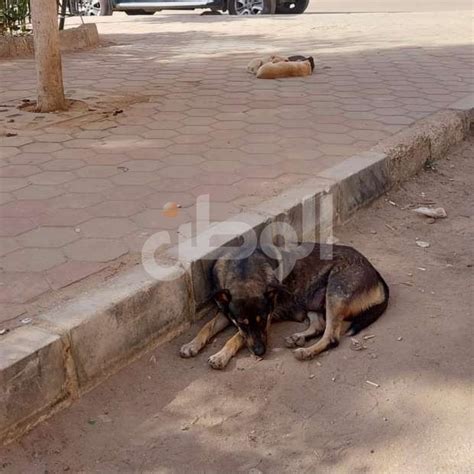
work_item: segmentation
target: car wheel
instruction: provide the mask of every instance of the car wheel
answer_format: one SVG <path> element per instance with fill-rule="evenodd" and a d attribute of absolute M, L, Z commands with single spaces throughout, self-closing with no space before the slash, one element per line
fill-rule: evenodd
<path fill-rule="evenodd" d="M 270 14 L 274 14 L 276 6 L 276 0 L 228 0 L 228 8 L 229 14 L 234 15 L 249 15 Z"/>
<path fill-rule="evenodd" d="M 111 0 L 98 0 L 90 2 L 94 7 L 95 5 L 96 14 L 100 15 L 101 16 L 110 16 L 113 14 L 113 10 L 111 2 Z M 100 4 L 98 5 L 99 7 L 97 11 L 97 4 Z"/>
<path fill-rule="evenodd" d="M 135 15 L 154 15 L 155 12 L 151 11 L 141 10 L 127 10 L 124 12 L 128 15 L 134 16 Z"/>
<path fill-rule="evenodd" d="M 287 1 L 286 0 L 278 4 L 276 8 L 276 14 L 300 14 L 304 12 L 307 8 L 309 4 L 309 0 L 299 0 Z"/>

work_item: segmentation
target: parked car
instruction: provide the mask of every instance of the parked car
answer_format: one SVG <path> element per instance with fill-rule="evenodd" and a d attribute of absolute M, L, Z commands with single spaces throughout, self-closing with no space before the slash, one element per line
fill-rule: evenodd
<path fill-rule="evenodd" d="M 106 15 L 111 15 L 115 11 L 123 11 L 129 15 L 151 15 L 158 11 L 165 10 L 182 10 L 209 9 L 213 11 L 227 11 L 232 15 L 283 14 L 300 14 L 304 12 L 308 6 L 310 0 L 89 0 L 94 8 L 88 10 L 93 14 Z"/>

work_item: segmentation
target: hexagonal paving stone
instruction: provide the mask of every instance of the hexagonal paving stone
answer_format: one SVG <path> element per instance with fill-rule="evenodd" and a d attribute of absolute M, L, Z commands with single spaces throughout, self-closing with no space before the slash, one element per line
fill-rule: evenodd
<path fill-rule="evenodd" d="M 96 273 L 107 267 L 106 263 L 92 262 L 69 261 L 45 271 L 45 276 L 52 289 L 56 290 L 70 285 Z"/>
<path fill-rule="evenodd" d="M 191 166 L 168 166 L 160 170 L 160 176 L 172 178 L 191 178 L 195 176 L 199 171 L 195 168 Z"/>
<path fill-rule="evenodd" d="M 107 165 L 92 165 L 90 166 L 85 166 L 77 170 L 76 173 L 79 176 L 85 178 L 105 178 L 113 176 L 121 172 L 116 166 L 112 165 L 105 166 Z"/>
<path fill-rule="evenodd" d="M 23 152 L 36 153 L 50 153 L 61 150 L 63 148 L 60 144 L 56 143 L 41 143 L 35 142 L 37 143 L 31 143 L 27 145 L 22 146 L 21 148 Z M 69 141 L 65 143 L 70 143 Z"/>
<path fill-rule="evenodd" d="M 74 229 L 66 227 L 54 227 L 40 227 L 25 233 L 17 237 L 18 242 L 25 247 L 50 247 L 52 248 L 61 247 L 66 244 L 72 242 L 80 237 L 78 233 Z"/>
<path fill-rule="evenodd" d="M 119 238 L 135 230 L 136 226 L 133 222 L 128 219 L 122 218 L 117 218 L 102 217 L 98 218 L 94 218 L 86 222 L 81 225 L 81 234 L 87 237 L 108 238 Z"/>
<path fill-rule="evenodd" d="M 14 196 L 10 193 L 6 193 L 0 192 L 0 205 L 2 205 L 10 202 L 14 200 Z"/>
<path fill-rule="evenodd" d="M 72 137 L 68 135 L 64 134 L 54 133 L 43 133 L 45 134 L 38 135 L 36 138 L 37 141 L 42 142 L 59 143 L 64 142 L 71 139 Z"/>
<path fill-rule="evenodd" d="M 241 146 L 240 149 L 245 152 L 254 154 L 276 153 L 281 151 L 281 145 L 274 143 L 279 139 L 275 136 L 275 142 L 271 143 L 250 143 L 246 145 Z"/>
<path fill-rule="evenodd" d="M 61 196 L 54 198 L 48 201 L 49 205 L 54 209 L 83 209 L 98 203 L 103 200 L 102 194 L 97 193 L 66 193 Z"/>
<path fill-rule="evenodd" d="M 43 200 L 13 200 L 4 205 L 0 206 L 0 217 L 33 217 L 37 216 L 40 212 L 44 212 L 49 208 L 47 201 Z"/>
<path fill-rule="evenodd" d="M 183 192 L 184 193 L 174 192 L 159 192 L 151 195 L 147 197 L 145 202 L 147 207 L 153 209 L 163 209 L 163 206 L 168 203 L 171 202 L 175 203 L 179 205 L 183 208 L 187 208 L 194 204 L 196 200 L 194 196 L 191 194 Z"/>
<path fill-rule="evenodd" d="M 35 228 L 36 224 L 32 220 L 27 218 L 11 217 L 0 217 L 0 236 L 11 237 L 17 236 L 22 233 Z"/>
<path fill-rule="evenodd" d="M 244 167 L 242 163 L 231 161 L 224 161 L 210 160 L 199 165 L 202 170 L 214 173 L 223 173 L 221 174 L 230 173 L 238 173 L 240 169 Z"/>
<path fill-rule="evenodd" d="M 285 169 L 278 165 L 274 165 L 272 166 L 247 166 L 241 169 L 239 173 L 242 177 L 259 178 L 274 178 L 279 176 L 285 172 Z"/>
<path fill-rule="evenodd" d="M 102 239 L 96 239 L 88 238 L 86 239 L 82 239 L 68 245 L 63 248 L 64 253 L 71 259 L 74 260 L 88 262 L 107 262 L 116 259 L 128 252 L 128 246 L 118 240 Z"/>
<path fill-rule="evenodd" d="M 98 155 L 94 151 L 87 149 L 62 149 L 60 150 L 48 155 L 56 159 L 73 160 L 85 160 L 96 157 Z"/>
<path fill-rule="evenodd" d="M 41 295 L 50 289 L 49 285 L 43 275 L 39 273 L 22 273 L 8 272 L 4 274 L 4 282 L 0 287 L 0 302 L 5 303 L 25 303 Z"/>
<path fill-rule="evenodd" d="M 28 181 L 24 178 L 6 178 L 0 177 L 0 190 L 3 192 L 9 192 L 24 188 L 24 187 L 28 186 Z"/>
<path fill-rule="evenodd" d="M 23 145 L 29 144 L 29 143 L 33 142 L 33 138 L 29 137 L 20 136 L 16 135 L 18 136 L 5 137 L 5 136 L 0 137 L 0 147 L 20 147 Z"/>
<path fill-rule="evenodd" d="M 9 165 L 3 167 L 1 171 L 2 177 L 21 177 L 30 176 L 41 172 L 41 169 L 36 166 L 28 165 Z"/>
<path fill-rule="evenodd" d="M 161 209 L 148 209 L 130 218 L 141 227 L 147 229 L 152 229 L 156 231 L 161 230 L 175 230 L 182 224 L 188 223 L 193 221 L 193 216 L 184 209 L 178 209 L 177 215 L 173 217 L 165 215 Z"/>
<path fill-rule="evenodd" d="M 75 179 L 75 175 L 73 173 L 65 171 L 44 171 L 29 178 L 29 181 L 34 184 L 41 185 L 56 185 L 64 183 Z"/>
<path fill-rule="evenodd" d="M 202 185 L 204 186 L 199 186 L 193 189 L 192 192 L 195 197 L 210 194 L 210 202 L 228 202 L 233 200 L 240 196 L 243 193 L 238 189 L 238 185 L 234 187 L 227 186 L 221 185 Z"/>
<path fill-rule="evenodd" d="M 75 226 L 91 218 L 92 217 L 90 213 L 82 209 L 71 209 L 69 208 L 65 209 L 55 208 L 31 218 L 40 226 L 54 226 L 58 227 L 62 226 L 66 227 L 71 226 Z"/>
<path fill-rule="evenodd" d="M 144 210 L 145 206 L 142 202 L 121 200 L 117 200 L 113 201 L 106 201 L 89 208 L 88 211 L 95 216 L 108 217 L 127 217 L 137 213 Z"/>
<path fill-rule="evenodd" d="M 46 171 L 68 171 L 76 169 L 83 167 L 86 163 L 82 160 L 78 159 L 56 159 L 45 163 L 41 165 L 41 168 Z"/>
<path fill-rule="evenodd" d="M 80 178 L 66 184 L 65 187 L 67 190 L 73 193 L 98 193 L 106 190 L 112 187 L 113 185 L 110 181 L 100 178 Z"/>
<path fill-rule="evenodd" d="M 151 172 L 128 171 L 127 172 L 123 172 L 111 178 L 110 179 L 113 184 L 118 185 L 132 185 L 147 184 L 153 181 L 158 178 L 158 173 L 155 174 Z"/>
<path fill-rule="evenodd" d="M 142 137 L 150 139 L 169 139 L 174 137 L 178 135 L 178 132 L 174 130 L 170 130 L 166 129 L 162 130 L 158 129 L 159 130 L 150 130 L 143 132 L 143 130 L 140 134 Z"/>
<path fill-rule="evenodd" d="M 147 172 L 155 171 L 165 166 L 165 164 L 160 161 L 156 160 L 140 160 L 130 160 L 123 163 L 120 165 L 130 171 Z"/>
<path fill-rule="evenodd" d="M 19 248 L 20 247 L 18 243 L 15 239 L 7 237 L 0 237 L 0 256 L 6 255 L 7 254 Z"/>
<path fill-rule="evenodd" d="M 30 185 L 28 186 L 13 192 L 16 198 L 20 200 L 38 200 L 49 199 L 61 195 L 65 191 L 57 186 L 37 185 Z"/>
<path fill-rule="evenodd" d="M 353 137 L 347 134 L 337 133 L 317 133 L 315 136 L 316 139 L 322 143 L 333 144 L 350 144 L 356 141 Z"/>
<path fill-rule="evenodd" d="M 12 157 L 21 153 L 21 150 L 18 148 L 11 146 L 2 146 L 1 151 L 2 149 L 2 157 L 4 158 L 8 158 Z"/>
<path fill-rule="evenodd" d="M 81 149 L 92 148 L 97 147 L 97 140 L 93 139 L 87 139 L 81 138 L 79 139 L 73 139 L 68 141 L 64 143 L 64 147 L 69 148 L 74 148 Z M 56 150 L 47 150 L 50 151 L 56 151 L 62 147 L 60 147 Z M 43 146 L 46 145 L 53 145 L 51 144 L 43 144 Z"/>
<path fill-rule="evenodd" d="M 7 272 L 37 272 L 49 269 L 65 261 L 65 257 L 60 249 L 38 248 L 25 248 L 10 253 L 0 259 L 0 266 Z"/>

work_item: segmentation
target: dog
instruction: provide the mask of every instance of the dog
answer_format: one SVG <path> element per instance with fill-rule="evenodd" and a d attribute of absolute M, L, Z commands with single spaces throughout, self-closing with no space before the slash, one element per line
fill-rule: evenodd
<path fill-rule="evenodd" d="M 311 75 L 314 70 L 315 65 L 313 57 L 307 57 L 300 55 L 295 55 L 288 57 L 284 57 L 275 55 L 271 55 L 261 58 L 257 58 L 250 61 L 247 67 L 248 72 L 257 76 L 257 78 L 265 78 L 269 79 L 286 77 L 303 76 Z M 310 71 L 306 65 L 292 65 L 287 63 L 304 63 L 308 61 L 311 66 Z M 282 63 L 286 63 L 288 65 L 283 65 Z M 271 66 L 278 64 L 280 66 Z"/>
<path fill-rule="evenodd" d="M 307 360 L 338 344 L 345 328 L 349 335 L 354 335 L 378 319 L 388 306 L 389 288 L 380 274 L 364 256 L 352 247 L 305 242 L 289 249 L 278 251 L 280 259 L 269 256 L 277 254 L 266 249 L 257 249 L 249 257 L 239 258 L 239 251 L 230 251 L 218 258 L 213 268 L 214 299 L 219 310 L 216 316 L 202 328 L 191 342 L 182 346 L 180 353 L 181 357 L 193 357 L 219 332 L 232 323 L 239 331 L 230 338 L 221 350 L 209 358 L 209 364 L 216 369 L 223 369 L 237 352 L 245 345 L 255 356 L 262 357 L 266 351 L 268 331 L 272 321 L 291 320 L 301 322 L 308 318 L 309 322 L 307 329 L 287 337 L 285 341 L 287 347 L 294 348 L 294 356 L 300 360 Z M 277 275 L 279 268 L 285 274 L 285 267 L 294 266 L 281 284 Z M 321 339 L 310 347 L 302 347 L 309 339 L 322 335 Z"/>
<path fill-rule="evenodd" d="M 288 60 L 288 58 L 276 55 L 270 55 L 262 58 L 256 58 L 251 60 L 248 64 L 247 68 L 247 72 L 255 75 L 260 67 L 265 64 L 270 63 L 274 63 L 283 62 Z"/>
<path fill-rule="evenodd" d="M 286 61 L 275 63 L 268 63 L 264 64 L 257 70 L 256 77 L 259 79 L 272 79 L 292 77 L 303 77 L 311 75 L 314 69 L 314 60 L 311 56 L 304 60 L 290 61 Z"/>

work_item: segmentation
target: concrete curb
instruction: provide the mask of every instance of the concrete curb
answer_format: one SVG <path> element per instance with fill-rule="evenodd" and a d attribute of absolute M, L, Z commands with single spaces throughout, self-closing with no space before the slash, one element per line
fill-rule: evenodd
<path fill-rule="evenodd" d="M 77 27 L 67 29 L 60 31 L 60 43 L 61 51 L 66 52 L 80 50 L 97 47 L 100 42 L 98 31 L 95 23 L 81 25 Z M 0 59 L 12 59 L 16 58 L 34 56 L 34 52 L 33 35 L 27 36 L 4 36 L 0 37 Z"/>
<path fill-rule="evenodd" d="M 474 96 L 453 105 L 452 109 L 434 114 L 379 144 L 371 150 L 351 157 L 342 163 L 264 203 L 200 233 L 197 239 L 191 239 L 165 252 L 157 261 L 164 266 L 159 271 L 160 280 L 149 276 L 142 267 L 117 278 L 98 290 L 81 295 L 77 300 L 42 315 L 30 326 L 17 329 L 2 337 L 0 347 L 0 439 L 9 442 L 72 401 L 151 348 L 176 336 L 202 314 L 210 297 L 209 272 L 215 254 L 199 242 L 212 241 L 213 246 L 230 246 L 254 233 L 258 236 L 267 224 L 277 222 L 292 224 L 299 238 L 323 231 L 324 217 L 318 214 L 322 201 L 331 194 L 337 223 L 343 223 L 361 207 L 366 205 L 396 184 L 414 174 L 429 160 L 443 157 L 451 146 L 463 140 L 474 123 Z M 306 219 L 309 209 L 317 209 L 316 221 Z"/>

